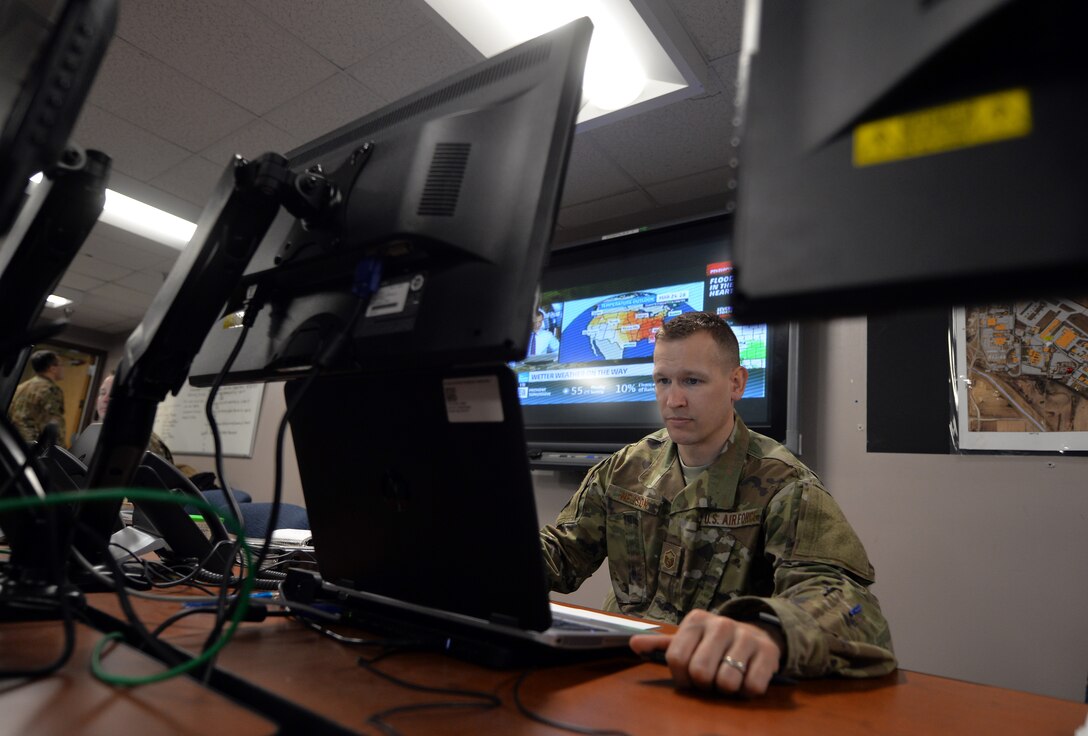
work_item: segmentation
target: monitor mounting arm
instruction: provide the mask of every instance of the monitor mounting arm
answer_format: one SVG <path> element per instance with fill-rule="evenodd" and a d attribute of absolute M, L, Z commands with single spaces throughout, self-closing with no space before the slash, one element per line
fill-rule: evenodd
<path fill-rule="evenodd" d="M 251 162 L 236 156 L 224 172 L 201 215 L 195 233 L 170 272 L 146 314 L 127 341 L 112 390 L 108 413 L 88 469 L 88 488 L 129 486 L 148 444 L 157 407 L 170 391 L 176 394 L 188 376 L 189 368 L 209 329 L 221 315 L 225 303 L 238 284 L 250 260 L 282 206 L 295 217 L 318 225 L 329 222 L 342 201 L 339 190 L 317 166 L 299 175 L 289 169 L 287 158 L 268 152 Z M 105 554 L 105 540 L 99 538 L 102 530 L 111 528 L 120 504 L 82 508 L 80 518 L 91 531 L 77 528 L 76 547 L 95 563 Z"/>

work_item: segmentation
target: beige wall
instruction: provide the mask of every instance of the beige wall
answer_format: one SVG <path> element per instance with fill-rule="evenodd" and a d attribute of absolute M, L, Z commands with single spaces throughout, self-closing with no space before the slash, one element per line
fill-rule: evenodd
<path fill-rule="evenodd" d="M 809 398 L 802 403 L 805 459 L 821 476 L 859 532 L 879 573 L 876 589 L 891 625 L 899 661 L 904 668 L 1083 701 L 1088 659 L 1088 458 L 1048 456 L 934 455 L 866 453 L 866 322 L 862 317 L 806 327 L 803 371 Z M 913 401 L 910 385 L 902 386 L 902 401 Z"/>
<path fill-rule="evenodd" d="M 252 458 L 225 458 L 225 469 L 232 486 L 247 491 L 257 500 L 271 500 L 274 481 L 275 437 L 279 422 L 284 412 L 283 383 L 270 383 L 265 386 Z M 285 438 L 283 501 L 303 505 L 301 485 L 289 429 Z M 107 350 L 106 373 L 116 369 L 122 358 L 127 335 L 111 336 L 100 335 L 94 346 Z M 175 454 L 175 461 L 180 464 L 187 464 L 201 471 L 215 472 L 214 459 L 210 456 Z"/>
<path fill-rule="evenodd" d="M 255 501 L 271 501 L 273 495 L 275 459 L 275 442 L 278 426 L 286 408 L 284 399 L 282 383 L 268 383 L 264 391 L 252 458 L 224 458 L 225 471 L 232 487 L 244 490 L 252 495 Z M 285 436 L 284 469 L 282 501 L 304 506 L 298 469 L 289 428 Z M 175 461 L 180 464 L 188 464 L 199 470 L 215 472 L 215 464 L 212 456 L 185 455 L 175 454 Z"/>

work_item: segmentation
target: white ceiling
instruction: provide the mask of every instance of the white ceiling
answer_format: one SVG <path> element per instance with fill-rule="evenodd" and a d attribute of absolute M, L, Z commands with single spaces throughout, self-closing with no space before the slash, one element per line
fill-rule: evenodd
<path fill-rule="evenodd" d="M 195 222 L 205 201 L 233 153 L 252 158 L 266 151 L 285 152 L 478 61 L 481 57 L 421 0 L 121 0 L 119 26 L 72 137 L 79 145 L 104 151 L 114 159 L 110 187 Z M 743 0 L 659 0 L 674 13 L 701 58 L 689 59 L 705 89 L 693 97 L 576 134 L 555 241 L 563 245 L 633 227 L 725 210 L 731 194 L 733 104 Z M 117 336 L 134 328 L 178 255 L 172 249 L 99 222 L 62 281 L 57 293 L 75 300 L 69 319 L 74 325 Z M 44 317 L 56 318 L 60 310 L 47 309 Z"/>

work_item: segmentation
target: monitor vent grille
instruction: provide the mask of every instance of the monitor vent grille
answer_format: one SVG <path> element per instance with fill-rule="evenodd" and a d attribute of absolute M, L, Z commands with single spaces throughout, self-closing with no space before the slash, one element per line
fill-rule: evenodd
<path fill-rule="evenodd" d="M 291 152 L 289 165 L 293 168 L 313 163 L 325 154 L 339 149 L 349 144 L 360 144 L 369 136 L 397 125 L 506 77 L 518 74 L 547 61 L 552 52 L 551 41 L 541 41 L 498 64 L 492 65 L 449 86 L 441 88 L 372 119 L 362 121 L 356 126 L 339 133 L 309 149 Z"/>
<path fill-rule="evenodd" d="M 464 143 L 438 143 L 430 166 L 417 213 L 421 216 L 442 216 L 449 217 L 454 215 L 472 144 Z"/>

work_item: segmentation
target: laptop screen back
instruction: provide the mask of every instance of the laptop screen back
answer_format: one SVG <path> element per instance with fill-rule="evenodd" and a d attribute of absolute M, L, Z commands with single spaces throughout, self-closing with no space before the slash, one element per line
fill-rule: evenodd
<path fill-rule="evenodd" d="M 504 365 L 472 369 L 319 378 L 306 390 L 290 421 L 320 572 L 326 582 L 423 606 L 526 629 L 544 630 L 551 622 L 534 498 L 514 377 Z M 299 381 L 286 385 L 288 402 L 301 387 Z"/>

